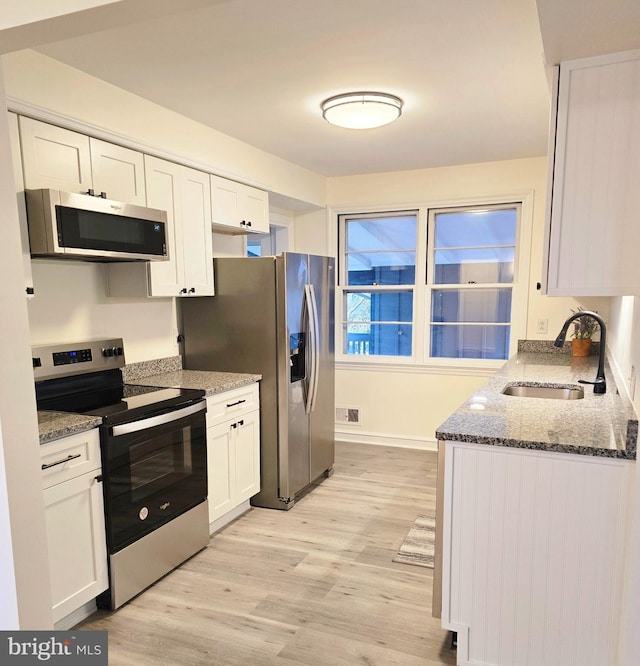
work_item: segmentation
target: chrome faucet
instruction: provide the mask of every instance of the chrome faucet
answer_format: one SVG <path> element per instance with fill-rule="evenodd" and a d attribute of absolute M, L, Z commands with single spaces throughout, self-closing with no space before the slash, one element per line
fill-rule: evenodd
<path fill-rule="evenodd" d="M 597 394 L 606 394 L 606 380 L 604 370 L 604 358 L 606 343 L 606 325 L 602 317 L 595 312 L 582 310 L 568 317 L 564 324 L 554 343 L 555 346 L 561 348 L 564 344 L 569 325 L 576 319 L 587 316 L 593 318 L 598 322 L 600 329 L 600 342 L 598 367 L 595 381 L 577 380 L 583 384 L 592 384 L 594 387 L 593 392 Z"/>

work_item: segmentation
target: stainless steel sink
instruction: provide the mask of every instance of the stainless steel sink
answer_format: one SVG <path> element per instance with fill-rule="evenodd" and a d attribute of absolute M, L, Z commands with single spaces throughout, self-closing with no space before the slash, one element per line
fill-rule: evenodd
<path fill-rule="evenodd" d="M 573 385 L 567 385 L 556 387 L 541 386 L 537 384 L 515 385 L 507 385 L 501 393 L 510 396 L 554 399 L 565 400 L 572 400 L 584 398 L 584 391 L 582 387 Z"/>

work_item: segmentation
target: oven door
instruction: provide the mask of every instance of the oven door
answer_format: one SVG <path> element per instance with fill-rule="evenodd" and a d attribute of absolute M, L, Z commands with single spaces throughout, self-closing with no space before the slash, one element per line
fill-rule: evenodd
<path fill-rule="evenodd" d="M 203 400 L 191 405 L 142 419 L 104 428 L 102 450 L 106 521 L 109 552 L 114 553 L 205 500 L 207 496 L 206 422 L 205 418 L 206 402 Z"/>

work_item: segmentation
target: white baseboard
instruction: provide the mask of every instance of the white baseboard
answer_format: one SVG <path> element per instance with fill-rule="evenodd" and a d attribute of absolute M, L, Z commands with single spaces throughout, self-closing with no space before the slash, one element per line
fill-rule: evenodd
<path fill-rule="evenodd" d="M 97 611 L 97 607 L 95 599 L 93 599 L 55 623 L 54 628 L 57 630 L 69 630 L 84 620 Z"/>
<path fill-rule="evenodd" d="M 416 449 L 431 451 L 437 451 L 437 440 L 434 438 L 417 438 L 404 435 L 395 435 L 387 433 L 381 433 L 369 432 L 358 430 L 336 428 L 335 433 L 336 441 L 352 443 L 359 443 L 383 446 Z"/>
<path fill-rule="evenodd" d="M 247 500 L 209 524 L 209 534 L 212 535 L 226 525 L 247 511 L 251 508 L 250 500 Z"/>

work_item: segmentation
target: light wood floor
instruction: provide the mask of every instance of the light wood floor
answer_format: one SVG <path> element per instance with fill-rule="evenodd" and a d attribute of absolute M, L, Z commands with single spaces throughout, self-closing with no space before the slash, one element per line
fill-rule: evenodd
<path fill-rule="evenodd" d="M 391 562 L 418 513 L 435 514 L 436 454 L 407 449 L 338 443 L 334 475 L 318 484 L 288 512 L 254 508 L 213 536 L 208 547 L 116 612 L 98 611 L 79 628 L 109 630 L 109 666 L 235 666 L 346 666 L 354 664 L 373 666 L 429 666 L 455 663 L 455 653 L 449 647 L 449 636 L 431 616 L 432 569 Z"/>

